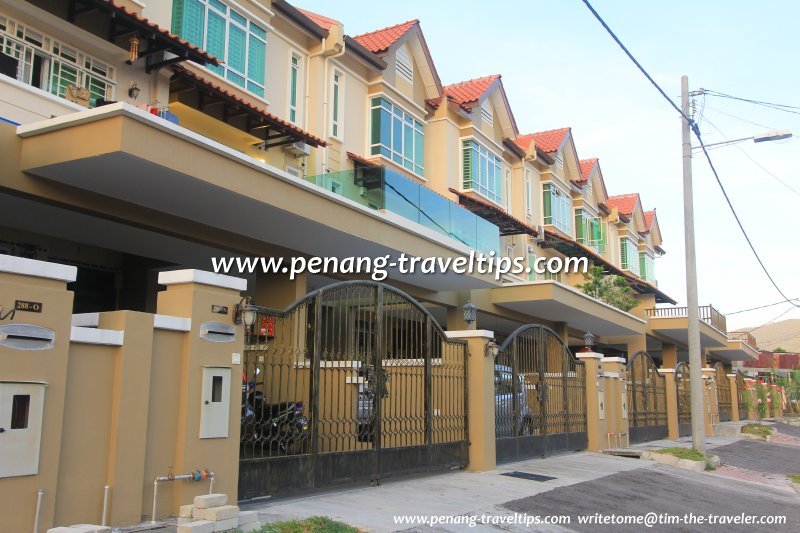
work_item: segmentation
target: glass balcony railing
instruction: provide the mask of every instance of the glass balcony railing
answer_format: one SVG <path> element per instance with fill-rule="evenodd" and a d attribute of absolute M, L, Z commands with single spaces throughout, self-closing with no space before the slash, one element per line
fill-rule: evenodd
<path fill-rule="evenodd" d="M 377 167 L 343 171 L 308 177 L 306 179 L 334 193 L 376 210 L 385 210 L 399 215 L 443 235 L 450 237 L 475 250 L 487 254 L 492 251 L 499 255 L 500 237 L 498 227 L 437 193 L 391 169 L 384 167 Z"/>

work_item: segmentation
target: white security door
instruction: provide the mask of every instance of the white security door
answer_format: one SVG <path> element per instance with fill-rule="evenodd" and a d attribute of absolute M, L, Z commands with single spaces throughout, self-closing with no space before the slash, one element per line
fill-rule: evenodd
<path fill-rule="evenodd" d="M 203 372 L 202 403 L 201 410 L 200 438 L 220 438 L 227 437 L 229 433 L 230 396 L 231 376 L 231 369 L 220 367 L 204 367 Z"/>
<path fill-rule="evenodd" d="M 27 475 L 34 475 L 38 473 L 39 457 L 41 438 L 45 385 L 41 383 L 9 382 L 0 382 L 0 478 Z"/>

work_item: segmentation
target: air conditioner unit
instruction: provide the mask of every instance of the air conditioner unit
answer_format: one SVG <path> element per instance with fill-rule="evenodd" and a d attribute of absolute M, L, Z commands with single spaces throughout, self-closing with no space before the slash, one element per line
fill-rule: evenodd
<path fill-rule="evenodd" d="M 301 142 L 295 142 L 285 146 L 284 150 L 296 158 L 305 157 L 309 156 L 311 152 L 311 147 L 307 143 Z"/>
<path fill-rule="evenodd" d="M 545 230 L 543 225 L 538 225 L 536 229 L 537 233 L 536 242 L 541 243 L 543 243 L 545 239 Z"/>

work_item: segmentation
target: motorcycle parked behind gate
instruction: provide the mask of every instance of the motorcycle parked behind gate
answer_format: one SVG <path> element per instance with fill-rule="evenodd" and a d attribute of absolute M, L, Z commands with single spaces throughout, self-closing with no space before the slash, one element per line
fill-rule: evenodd
<path fill-rule="evenodd" d="M 273 455 L 273 451 L 280 455 L 286 455 L 307 453 L 310 433 L 308 418 L 304 414 L 304 406 L 302 401 L 297 402 L 293 401 L 270 404 L 265 401 L 264 392 L 256 387 L 264 383 L 254 381 L 261 369 L 257 369 L 252 381 L 247 381 L 245 373 L 242 374 L 241 432 L 241 443 L 259 446 L 269 455 Z"/>

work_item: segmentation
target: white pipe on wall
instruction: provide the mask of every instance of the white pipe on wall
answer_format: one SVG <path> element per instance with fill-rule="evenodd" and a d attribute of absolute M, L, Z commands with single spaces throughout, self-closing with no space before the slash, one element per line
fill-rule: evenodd
<path fill-rule="evenodd" d="M 36 505 L 34 525 L 33 529 L 33 533 L 39 533 L 39 525 L 40 515 L 43 499 L 45 492 L 41 487 L 37 492 L 37 501 Z"/>
<path fill-rule="evenodd" d="M 103 508 L 101 526 L 107 526 L 109 517 L 108 514 L 108 510 L 110 491 L 111 486 L 107 484 L 104 488 Z"/>

